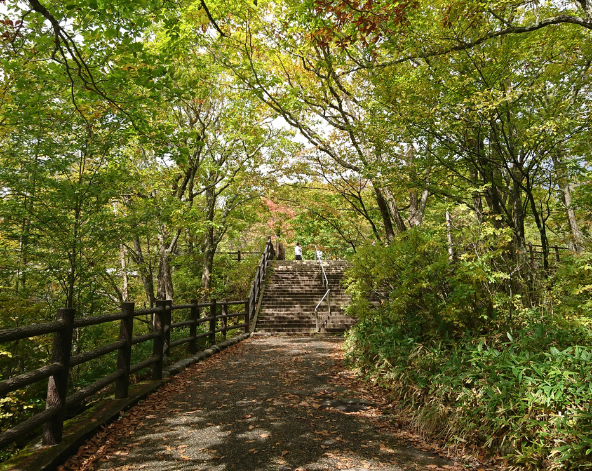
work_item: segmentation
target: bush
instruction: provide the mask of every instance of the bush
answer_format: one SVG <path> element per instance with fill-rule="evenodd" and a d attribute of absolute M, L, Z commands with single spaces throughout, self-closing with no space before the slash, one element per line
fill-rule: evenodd
<path fill-rule="evenodd" d="M 529 469 L 592 469 L 592 332 L 589 328 L 590 259 L 586 255 L 566 259 L 553 278 L 538 284 L 537 293 L 519 261 L 513 259 L 505 233 L 485 224 L 478 233 L 463 233 L 463 251 L 454 262 L 448 259 L 445 235 L 435 229 L 410 230 L 400 235 L 387 247 L 371 246 L 359 251 L 348 274 L 348 288 L 353 298 L 349 311 L 360 319 L 346 338 L 346 359 L 365 376 L 386 386 L 418 429 L 453 442 L 478 444 L 504 456 L 512 465 Z M 372 296 L 378 297 L 381 303 L 371 302 Z"/>
<path fill-rule="evenodd" d="M 502 257 L 506 240 L 493 230 L 490 234 L 482 234 L 479 243 L 475 243 L 472 252 L 466 252 L 452 264 L 449 259 L 445 235 L 435 230 L 425 230 L 413 229 L 400 234 L 388 247 L 372 246 L 362 248 L 353 259 L 353 265 L 346 275 L 346 282 L 353 300 L 348 313 L 363 318 L 370 309 L 369 299 L 378 295 L 382 305 L 382 314 L 398 322 L 410 337 L 422 341 L 430 338 L 457 337 L 467 330 L 478 331 L 488 327 L 494 319 L 500 322 L 504 318 L 499 314 L 508 313 L 508 297 L 500 287 L 508 279 L 503 271 L 495 268 L 494 259 Z"/>
<path fill-rule="evenodd" d="M 531 469 L 551 468 L 580 469 L 591 466 L 592 438 L 591 432 L 592 370 L 592 336 L 589 330 L 556 323 L 553 330 L 541 323 L 537 329 L 520 331 L 514 335 L 497 332 L 489 337 L 477 337 L 468 334 L 458 340 L 421 343 L 407 336 L 404 330 L 387 318 L 376 315 L 362 320 L 349 332 L 346 342 L 347 360 L 351 366 L 359 368 L 364 375 L 386 385 L 420 429 L 452 441 L 477 443 L 492 450 L 492 454 L 501 451 L 510 462 Z M 589 343 L 584 346 L 565 345 L 574 337 L 581 338 L 585 336 Z"/>

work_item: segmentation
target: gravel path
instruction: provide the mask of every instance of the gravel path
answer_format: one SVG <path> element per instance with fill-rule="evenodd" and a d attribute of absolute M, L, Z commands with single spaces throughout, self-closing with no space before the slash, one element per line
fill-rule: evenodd
<path fill-rule="evenodd" d="M 172 470 L 247 471 L 260 470 L 289 471 L 386 469 L 393 470 L 456 469 L 452 462 L 409 446 L 389 434 L 381 432 L 380 409 L 357 391 L 349 388 L 340 377 L 345 372 L 340 365 L 342 339 L 311 337 L 271 337 L 257 336 L 227 349 L 202 363 L 192 366 L 98 434 L 60 469 L 67 470 Z"/>

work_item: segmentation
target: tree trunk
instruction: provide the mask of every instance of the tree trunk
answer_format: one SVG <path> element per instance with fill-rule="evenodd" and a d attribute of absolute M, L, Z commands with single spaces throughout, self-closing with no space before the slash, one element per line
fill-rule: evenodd
<path fill-rule="evenodd" d="M 452 236 L 451 218 L 448 209 L 446 209 L 446 216 L 447 236 L 448 248 L 449 260 L 451 263 L 454 259 L 454 254 Z"/>
<path fill-rule="evenodd" d="M 377 199 L 380 208 L 382 200 L 382 204 L 385 208 L 386 214 L 389 218 L 388 221 L 392 235 L 389 239 L 387 234 L 387 240 L 390 242 L 394 236 L 391 220 L 391 216 L 399 232 L 404 232 L 407 228 L 403 219 L 400 213 L 394 197 L 391 191 L 387 188 L 382 188 L 381 190 L 375 189 L 377 192 Z M 381 215 L 383 211 L 381 206 Z"/>
<path fill-rule="evenodd" d="M 131 253 L 134 260 L 138 268 L 143 285 L 147 301 L 148 301 L 149 307 L 154 307 L 155 303 L 153 273 L 150 265 L 145 262 L 142 249 L 138 235 L 133 236 L 134 249 Z"/>
<path fill-rule="evenodd" d="M 122 301 L 127 303 L 128 299 L 129 280 L 128 278 L 126 258 L 126 250 L 125 245 L 121 244 L 120 250 L 120 254 L 122 273 L 123 288 L 122 291 Z"/>
<path fill-rule="evenodd" d="M 546 227 L 545 220 L 540 213 L 537 208 L 535 198 L 532 189 L 527 192 L 527 196 L 529 200 L 532 213 L 539 232 L 543 256 L 543 262 L 544 274 L 546 278 L 548 276 L 549 262 L 548 264 L 549 246 L 548 241 L 546 233 Z"/>
<path fill-rule="evenodd" d="M 68 254 L 70 270 L 67 276 L 66 297 L 66 308 L 75 308 L 75 297 L 76 281 L 78 274 L 79 252 L 80 246 L 80 242 L 79 238 L 80 234 L 80 227 L 79 227 L 81 215 L 81 205 L 78 199 L 75 204 L 74 213 L 72 243 Z"/>
<path fill-rule="evenodd" d="M 410 192 L 410 216 L 408 221 L 410 227 L 419 227 L 422 223 L 426 205 L 427 199 L 429 195 L 429 191 L 427 189 L 422 192 L 420 199 L 418 197 L 417 192 L 414 191 Z"/>
<path fill-rule="evenodd" d="M 421 197 L 418 197 L 418 192 L 414 190 L 410 191 L 410 195 L 409 216 L 408 221 L 409 227 L 416 227 L 420 226 L 422 222 L 429 191 L 426 189 L 422 192 Z M 411 143 L 408 148 L 406 161 L 411 178 L 412 181 L 417 181 L 417 175 L 415 163 L 415 154 L 416 156 L 415 148 Z M 387 195 L 387 201 L 390 199 Z M 390 196 L 392 196 L 389 191 Z"/>
<path fill-rule="evenodd" d="M 212 186 L 207 188 L 205 193 L 206 197 L 206 222 L 207 226 L 205 231 L 204 238 L 203 249 L 204 257 L 202 269 L 202 279 L 201 286 L 205 296 L 211 289 L 211 281 L 215 251 L 214 236 L 214 222 L 216 198 L 215 192 L 215 188 Z"/>
<path fill-rule="evenodd" d="M 483 205 L 481 196 L 478 191 L 473 191 L 473 197 L 472 195 L 473 203 L 473 207 L 478 223 L 482 225 L 483 219 Z M 470 178 L 473 185 L 477 185 L 481 183 L 478 178 L 478 172 L 472 168 L 470 171 Z"/>
<path fill-rule="evenodd" d="M 567 218 L 572 238 L 571 244 L 573 249 L 578 253 L 581 253 L 583 248 L 583 238 L 576 218 L 574 209 L 572 205 L 572 199 L 569 181 L 565 168 L 558 155 L 553 155 L 553 161 L 557 174 L 558 182 L 561 193 L 562 201 L 565 208 Z"/>
<path fill-rule="evenodd" d="M 524 222 L 525 216 L 522 204 L 522 192 L 521 187 L 517 180 L 520 176 L 517 174 L 513 175 L 513 179 L 511 191 L 509 196 L 511 199 L 512 217 L 512 221 L 514 232 L 519 248 L 526 247 L 525 230 Z"/>
<path fill-rule="evenodd" d="M 171 246 L 167 242 L 168 234 L 166 228 L 162 227 L 158 234 L 159 248 L 159 267 L 157 283 L 157 299 L 162 300 L 172 300 L 174 295 L 170 262 Z"/>

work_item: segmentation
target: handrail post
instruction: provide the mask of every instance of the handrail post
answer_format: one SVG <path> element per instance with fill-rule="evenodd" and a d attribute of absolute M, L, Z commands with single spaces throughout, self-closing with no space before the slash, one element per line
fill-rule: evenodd
<path fill-rule="evenodd" d="M 318 315 L 317 311 L 320 304 L 321 304 L 325 297 L 327 297 L 328 307 L 328 314 L 327 321 L 331 315 L 331 296 L 329 284 L 324 267 L 317 247 L 315 244 L 315 258 L 318 262 L 321 268 L 322 282 L 323 285 L 327 290 L 325 294 L 315 309 L 315 316 L 317 332 L 326 332 L 325 326 L 327 322 L 322 322 L 319 327 Z"/>
<path fill-rule="evenodd" d="M 214 298 L 211 303 L 211 308 L 210 317 L 211 317 L 209 325 L 209 346 L 215 345 L 216 316 L 217 308 L 216 300 Z"/>
<path fill-rule="evenodd" d="M 316 307 L 315 310 L 315 330 L 318 334 L 319 330 L 319 327 L 318 312 Z"/>
<path fill-rule="evenodd" d="M 250 304 L 250 299 L 245 300 L 245 310 L 244 321 L 245 327 L 243 332 L 248 333 L 250 329 L 250 316 L 249 312 Z"/>
<path fill-rule="evenodd" d="M 52 353 L 52 362 L 60 364 L 62 368 L 60 372 L 50 377 L 48 383 L 46 403 L 46 409 L 58 407 L 59 411 L 52 419 L 45 423 L 43 437 L 43 445 L 54 445 L 60 443 L 62 439 L 68 384 L 69 370 L 69 366 L 71 354 L 74 318 L 75 314 L 75 309 L 69 308 L 65 308 L 57 310 L 57 320 L 65 323 L 63 328 L 54 333 Z"/>
<path fill-rule="evenodd" d="M 326 327 L 329 320 L 331 316 L 331 291 L 329 288 L 327 292 L 328 311 L 328 315 L 326 319 L 321 325 L 321 333 L 326 333 Z"/>
<path fill-rule="evenodd" d="M 223 340 L 226 340 L 227 332 L 227 318 L 225 317 L 221 317 L 222 335 Z M 227 315 L 228 309 L 227 300 L 223 298 L 222 302 L 221 311 L 222 316 L 225 316 Z"/>
<path fill-rule="evenodd" d="M 161 309 L 156 310 L 154 317 L 154 326 L 156 330 L 158 330 L 160 335 L 156 336 L 153 340 L 153 355 L 159 359 L 152 365 L 152 380 L 161 380 L 162 378 L 163 361 L 164 339 L 164 319 L 166 306 L 162 304 L 166 301 L 156 300 L 156 306 Z"/>
<path fill-rule="evenodd" d="M 193 355 L 197 353 L 197 339 L 195 338 L 197 334 L 197 323 L 199 316 L 199 309 L 197 306 L 198 300 L 194 299 L 190 301 L 192 305 L 190 312 L 190 320 L 193 322 L 190 326 L 190 335 L 191 339 L 188 345 L 188 350 L 190 355 Z"/>
<path fill-rule="evenodd" d="M 133 329 L 134 311 L 135 303 L 131 302 L 124 302 L 122 305 L 122 311 L 126 316 L 120 320 L 120 340 L 125 340 L 125 345 L 119 348 L 118 352 L 117 369 L 123 371 L 123 375 L 116 381 L 115 390 L 115 398 L 127 398 L 129 391 L 131 356 L 131 341 L 133 337 Z"/>

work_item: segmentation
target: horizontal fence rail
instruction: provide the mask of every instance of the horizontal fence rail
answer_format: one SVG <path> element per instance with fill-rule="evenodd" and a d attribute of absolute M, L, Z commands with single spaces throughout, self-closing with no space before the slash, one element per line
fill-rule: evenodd
<path fill-rule="evenodd" d="M 247 300 L 213 300 L 209 302 L 194 300 L 187 304 L 174 305 L 172 300 L 157 301 L 155 307 L 144 309 L 135 309 L 135 303 L 123 302 L 121 312 L 85 317 L 75 318 L 75 309 L 58 309 L 56 321 L 0 330 L 0 343 L 14 342 L 23 339 L 53 334 L 53 343 L 50 363 L 37 369 L 0 381 L 0 397 L 43 380 L 48 379 L 46 409 L 0 434 L 0 448 L 25 437 L 44 424 L 43 445 L 53 445 L 61 442 L 67 410 L 108 386 L 115 384 L 115 398 L 128 398 L 130 376 L 146 368 L 151 368 L 150 376 L 152 380 L 162 380 L 164 362 L 172 348 L 185 344 L 190 355 L 198 353 L 198 340 L 205 339 L 204 346 L 215 344 L 217 333 L 225 340 L 228 330 L 244 329 L 247 334 L 261 295 L 261 287 L 271 260 L 276 256 L 270 236 L 262 254 Z M 117 367 L 106 376 L 68 396 L 70 369 L 117 351 Z M 107 323 L 119 321 L 119 338 L 113 342 L 93 350 L 72 355 L 73 336 L 74 330 Z M 152 341 L 152 355 L 137 363 L 132 365 L 132 346 Z M 149 333 L 134 336 L 135 318 L 144 315 L 151 316 Z M 171 330 L 189 327 L 189 336 L 171 342 Z M 174 321 L 174 311 L 188 311 L 187 319 Z M 229 311 L 229 306 L 244 306 L 244 310 L 236 313 Z M 235 323 L 228 323 L 233 318 Z"/>
<path fill-rule="evenodd" d="M 243 251 L 237 250 L 239 251 L 225 251 L 215 252 L 218 254 L 225 254 L 237 258 L 232 258 L 232 260 L 235 260 L 239 262 L 247 256 L 252 255 L 257 255 L 260 253 L 258 252 Z"/>
<path fill-rule="evenodd" d="M 540 245 L 529 243 L 527 247 L 529 253 L 531 266 L 533 265 L 536 259 L 543 257 L 543 253 L 542 246 Z M 549 257 L 553 252 L 555 256 L 555 262 L 560 263 L 560 251 L 570 251 L 569 247 L 563 247 L 556 245 L 549 245 L 547 248 Z"/>
<path fill-rule="evenodd" d="M 188 354 L 196 354 L 198 350 L 197 340 L 206 338 L 209 345 L 215 344 L 215 333 L 221 333 L 224 339 L 229 330 L 243 329 L 247 333 L 249 328 L 248 316 L 249 300 L 199 302 L 195 299 L 189 304 L 175 305 L 170 301 L 157 301 L 156 308 L 135 310 L 135 303 L 123 303 L 122 312 L 74 319 L 75 309 L 58 309 L 57 321 L 0 331 L 0 344 L 54 333 L 51 363 L 35 370 L 0 381 L 0 397 L 48 378 L 46 409 L 0 435 L 0 448 L 5 446 L 29 434 L 44 423 L 43 445 L 53 445 L 61 442 L 66 411 L 109 385 L 115 383 L 115 398 L 124 398 L 128 396 L 130 376 L 145 368 L 151 367 L 151 380 L 162 380 L 163 364 L 171 348 L 187 344 Z M 114 351 L 118 352 L 116 369 L 105 377 L 68 396 L 68 379 L 71 368 L 102 357 Z M 109 344 L 72 356 L 73 329 L 113 322 L 120 321 L 119 339 Z M 133 337 L 134 319 L 141 315 L 154 315 L 153 332 Z M 132 346 L 148 341 L 153 341 L 152 356 L 135 364 L 131 364 Z M 189 337 L 170 342 L 171 329 L 189 327 Z M 190 310 L 189 319 L 172 323 L 173 311 Z M 228 306 L 244 305 L 244 311 L 229 314 Z M 198 333 L 197 328 L 201 325 L 207 326 L 207 331 Z M 228 319 L 235 319 L 235 323 L 229 326 Z"/>

